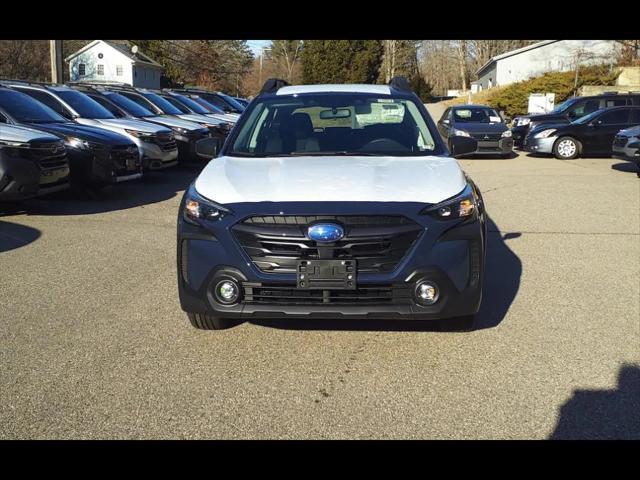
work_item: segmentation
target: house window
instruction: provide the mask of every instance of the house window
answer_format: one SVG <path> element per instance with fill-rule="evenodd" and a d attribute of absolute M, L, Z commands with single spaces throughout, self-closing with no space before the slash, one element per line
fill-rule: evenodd
<path fill-rule="evenodd" d="M 122 76 L 123 74 L 123 69 L 122 65 L 116 65 L 116 75 L 118 76 Z"/>
<path fill-rule="evenodd" d="M 102 64 L 98 64 L 97 67 L 97 74 L 100 75 L 104 75 L 104 65 Z"/>
<path fill-rule="evenodd" d="M 85 64 L 82 63 L 78 65 L 78 73 L 80 76 L 84 76 L 86 73 L 86 69 Z"/>

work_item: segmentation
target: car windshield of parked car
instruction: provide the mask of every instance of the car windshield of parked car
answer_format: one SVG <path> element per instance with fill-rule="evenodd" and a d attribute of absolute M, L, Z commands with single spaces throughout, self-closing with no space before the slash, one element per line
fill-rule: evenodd
<path fill-rule="evenodd" d="M 143 95 L 166 114 L 173 115 L 179 115 L 185 112 L 183 112 L 170 103 L 165 99 L 159 95 L 152 93 L 146 93 Z"/>
<path fill-rule="evenodd" d="M 193 97 L 193 100 L 197 102 L 205 108 L 209 110 L 209 113 L 221 114 L 225 114 L 225 112 L 220 108 L 214 105 L 203 98 L 201 97 Z"/>
<path fill-rule="evenodd" d="M 232 97 L 228 95 L 224 94 L 220 92 L 219 94 L 236 112 L 237 113 L 241 113 L 245 110 L 245 106 L 241 104 Z"/>
<path fill-rule="evenodd" d="M 68 120 L 60 115 L 50 108 L 26 94 L 11 90 L 0 89 L 0 107 L 4 109 L 17 123 L 55 123 L 68 122 Z"/>
<path fill-rule="evenodd" d="M 210 112 L 205 108 L 196 102 L 189 98 L 183 95 L 175 95 L 173 98 L 180 102 L 190 109 L 194 112 L 200 114 L 209 114 Z"/>
<path fill-rule="evenodd" d="M 106 95 L 108 99 L 120 107 L 132 116 L 141 118 L 148 117 L 152 117 L 157 115 L 141 105 L 126 97 L 118 93 L 110 93 Z"/>
<path fill-rule="evenodd" d="M 383 97 L 365 94 L 311 94 L 307 95 L 267 98 L 254 101 L 239 129 L 227 155 L 258 157 L 271 157 L 301 155 L 351 155 L 404 156 L 433 155 L 436 148 L 434 137 L 416 103 L 412 99 Z"/>
<path fill-rule="evenodd" d="M 561 113 L 567 109 L 573 104 L 575 103 L 575 99 L 569 99 L 559 104 L 550 112 L 548 112 L 553 114 L 557 113 Z"/>
<path fill-rule="evenodd" d="M 73 90 L 65 90 L 63 91 L 57 91 L 56 94 L 83 118 L 94 119 L 114 119 L 116 117 L 104 107 L 88 96 L 80 92 Z"/>
<path fill-rule="evenodd" d="M 503 120 L 494 109 L 486 108 L 466 108 L 462 109 L 453 109 L 453 118 L 455 123 L 501 123 Z"/>

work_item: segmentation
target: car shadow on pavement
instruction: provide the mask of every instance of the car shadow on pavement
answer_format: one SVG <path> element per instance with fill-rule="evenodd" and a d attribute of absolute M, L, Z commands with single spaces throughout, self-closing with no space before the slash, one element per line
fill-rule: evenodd
<path fill-rule="evenodd" d="M 203 166 L 179 166 L 164 170 L 145 173 L 141 179 L 109 186 L 97 191 L 88 190 L 80 191 L 72 189 L 45 196 L 14 203 L 13 210 L 7 214 L 16 215 L 86 215 L 120 210 L 124 210 L 165 201 L 176 196 L 178 192 L 185 190 L 200 172 Z"/>
<path fill-rule="evenodd" d="M 35 241 L 41 236 L 41 232 L 37 229 L 30 227 L 18 224 L 2 221 L 0 221 L 0 253 L 1 253 L 23 247 Z"/>
<path fill-rule="evenodd" d="M 611 168 L 615 170 L 623 172 L 636 173 L 640 172 L 640 165 L 637 164 L 633 162 L 621 162 L 612 165 Z"/>
<path fill-rule="evenodd" d="M 522 235 L 518 232 L 502 233 L 489 217 L 487 225 L 487 252 L 482 303 L 474 325 L 474 331 L 496 327 L 504 318 L 516 296 L 519 289 L 522 270 L 522 264 L 519 258 L 509 247 L 506 242 Z M 446 323 L 429 320 L 402 320 L 374 318 L 360 319 L 314 319 L 267 318 L 248 320 L 253 324 L 266 327 L 293 330 L 338 330 L 361 331 L 418 331 L 429 332 L 456 331 L 455 328 L 446 328 Z"/>
<path fill-rule="evenodd" d="M 580 439 L 590 440 L 597 439 L 609 439 L 640 440 L 640 367 L 632 365 L 624 365 L 619 371 L 617 388 L 613 390 L 575 390 L 572 397 L 561 407 L 558 422 L 554 431 L 549 438 L 573 440 Z"/>

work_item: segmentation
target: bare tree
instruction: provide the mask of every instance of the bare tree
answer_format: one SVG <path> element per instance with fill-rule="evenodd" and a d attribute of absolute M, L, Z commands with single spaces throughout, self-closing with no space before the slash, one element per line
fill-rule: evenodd
<path fill-rule="evenodd" d="M 280 66 L 286 80 L 292 83 L 294 74 L 300 58 L 300 54 L 303 47 L 303 43 L 302 40 L 273 40 L 271 46 L 269 57 L 271 59 L 279 66 Z"/>

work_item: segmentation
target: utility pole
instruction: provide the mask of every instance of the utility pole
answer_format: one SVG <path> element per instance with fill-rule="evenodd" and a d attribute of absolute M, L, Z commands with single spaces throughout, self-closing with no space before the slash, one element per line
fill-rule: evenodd
<path fill-rule="evenodd" d="M 262 84 L 262 77 L 263 61 L 264 51 L 267 50 L 271 50 L 271 48 L 269 47 L 261 47 L 260 61 L 259 74 L 259 88 Z"/>
<path fill-rule="evenodd" d="M 63 72 L 62 49 L 62 40 L 50 40 L 50 48 L 51 70 L 51 83 L 63 83 Z"/>

